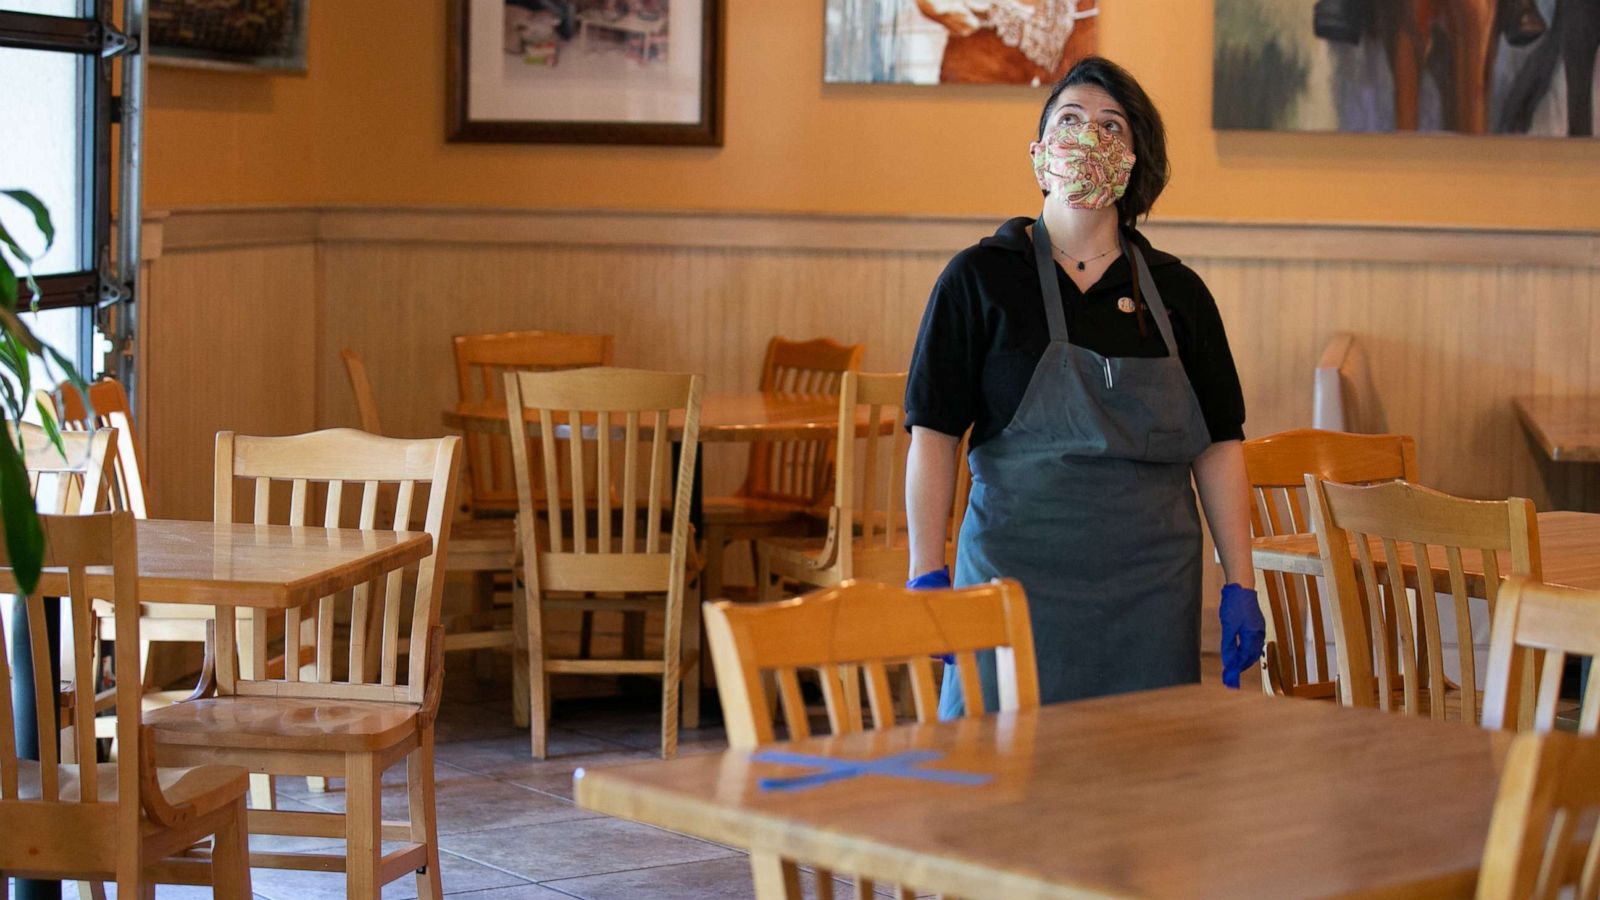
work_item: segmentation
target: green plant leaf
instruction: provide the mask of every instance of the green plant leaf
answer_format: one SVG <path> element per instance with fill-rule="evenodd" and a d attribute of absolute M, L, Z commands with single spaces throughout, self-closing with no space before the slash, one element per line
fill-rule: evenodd
<path fill-rule="evenodd" d="M 43 561 L 44 537 L 34 505 L 24 461 L 9 438 L 0 442 L 0 523 L 4 526 L 6 547 L 19 589 L 25 594 L 32 594 L 36 588 Z"/>
<path fill-rule="evenodd" d="M 26 352 L 37 353 L 42 345 L 27 324 L 19 318 L 11 306 L 0 305 L 0 332 L 8 338 L 14 339 Z"/>
<path fill-rule="evenodd" d="M 41 425 L 49 440 L 63 460 L 67 459 L 66 452 L 54 411 L 47 404 L 46 400 L 41 396 L 35 396 L 35 402 L 36 408 L 40 415 Z"/>
<path fill-rule="evenodd" d="M 32 212 L 36 226 L 45 239 L 45 252 L 52 245 L 55 233 L 49 212 L 43 203 L 33 193 L 23 190 L 12 189 L 0 191 L 0 194 L 10 197 L 17 202 L 26 207 Z"/>
<path fill-rule="evenodd" d="M 26 266 L 32 264 L 33 258 L 23 250 L 16 240 L 9 233 L 4 226 L 0 223 L 0 244 L 10 251 L 19 262 Z"/>
<path fill-rule="evenodd" d="M 18 287 L 18 281 L 15 274 L 3 257 L 0 257 L 0 306 L 8 310 L 15 310 Z"/>

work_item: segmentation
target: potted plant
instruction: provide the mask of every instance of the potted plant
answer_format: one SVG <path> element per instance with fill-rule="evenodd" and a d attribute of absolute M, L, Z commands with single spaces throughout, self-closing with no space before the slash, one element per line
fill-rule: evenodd
<path fill-rule="evenodd" d="M 31 360 L 40 359 L 47 373 L 61 372 L 88 397 L 83 381 L 69 360 L 37 338 L 17 313 L 19 288 L 24 284 L 28 287 L 30 308 L 37 310 L 39 291 L 33 275 L 33 262 L 47 252 L 55 236 L 48 210 L 33 194 L 22 190 L 2 190 L 0 196 L 27 209 L 43 241 L 43 248 L 32 254 L 0 222 L 0 402 L 6 423 L 20 423 L 33 397 Z M 30 594 L 36 586 L 42 564 L 44 540 L 30 488 L 20 430 L 7 429 L 6 440 L 0 441 L 0 525 L 4 528 L 6 548 L 20 590 Z M 51 441 L 64 454 L 52 411 L 40 404 L 41 421 Z M 21 279 L 12 265 L 21 267 Z"/>

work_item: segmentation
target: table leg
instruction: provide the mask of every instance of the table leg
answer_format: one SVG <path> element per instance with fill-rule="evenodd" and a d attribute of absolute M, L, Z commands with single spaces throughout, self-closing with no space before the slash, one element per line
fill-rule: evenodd
<path fill-rule="evenodd" d="M 13 678 L 11 682 L 15 736 L 18 758 L 39 760 L 41 741 L 48 737 L 39 733 L 34 726 L 37 721 L 34 688 L 31 679 L 19 677 L 17 673 L 31 672 L 33 668 L 29 621 L 25 598 L 15 594 L 11 598 L 10 635 Z M 15 883 L 17 900 L 60 900 L 62 893 L 61 882 L 18 878 Z M 48 599 L 44 606 L 51 658 L 51 677 L 59 684 L 59 660 L 60 634 L 59 603 Z M 48 711 L 53 721 L 57 710 Z"/>

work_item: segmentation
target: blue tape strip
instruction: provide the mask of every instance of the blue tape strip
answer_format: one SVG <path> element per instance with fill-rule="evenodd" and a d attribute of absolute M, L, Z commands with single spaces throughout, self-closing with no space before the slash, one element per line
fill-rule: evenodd
<path fill-rule="evenodd" d="M 922 768 L 923 764 L 941 759 L 944 754 L 934 751 L 907 751 L 873 760 L 852 760 L 775 750 L 753 753 L 752 761 L 790 765 L 816 767 L 822 771 L 799 776 L 758 779 L 758 788 L 764 791 L 780 791 L 799 790 L 866 775 L 878 775 L 932 782 L 975 786 L 989 783 L 994 780 L 992 775 L 951 770 Z"/>

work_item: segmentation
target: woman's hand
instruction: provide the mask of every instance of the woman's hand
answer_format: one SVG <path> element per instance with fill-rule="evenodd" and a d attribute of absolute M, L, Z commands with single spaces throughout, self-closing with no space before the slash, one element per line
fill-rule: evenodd
<path fill-rule="evenodd" d="M 987 0 L 917 0 L 918 7 L 924 15 L 938 22 L 951 32 L 952 36 L 963 37 L 967 36 L 984 26 L 980 16 L 987 13 L 991 5 Z"/>

